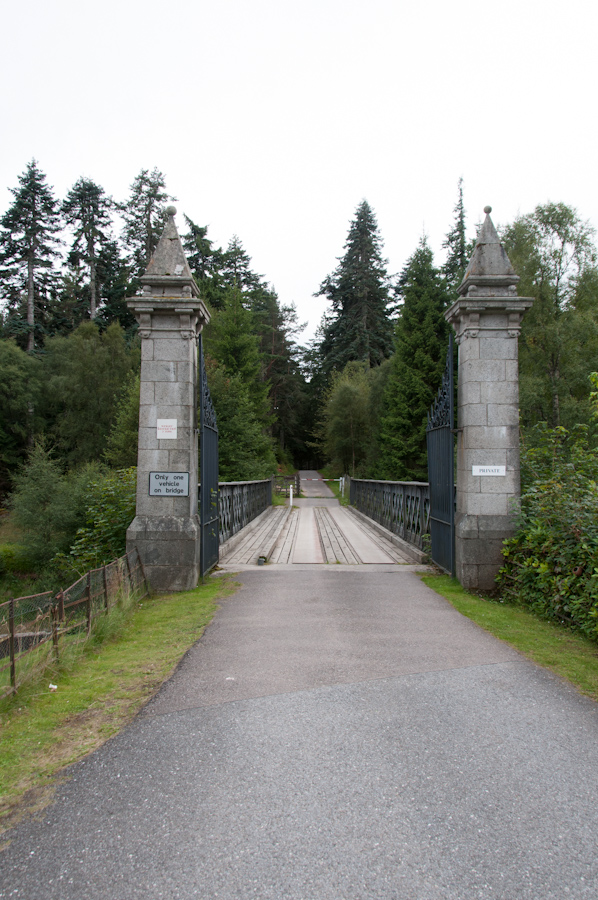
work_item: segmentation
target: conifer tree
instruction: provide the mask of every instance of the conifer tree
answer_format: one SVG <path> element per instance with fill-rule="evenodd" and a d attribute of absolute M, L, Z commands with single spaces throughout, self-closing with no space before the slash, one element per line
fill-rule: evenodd
<path fill-rule="evenodd" d="M 332 304 L 331 314 L 326 319 L 321 349 L 323 366 L 326 373 L 343 370 L 348 361 L 362 361 L 368 366 L 378 365 L 392 353 L 392 326 L 389 314 L 389 298 L 388 277 L 381 251 L 382 243 L 374 213 L 365 199 L 358 207 L 349 231 L 344 253 L 335 272 L 323 281 L 316 296 L 325 296 Z"/>
<path fill-rule="evenodd" d="M 447 257 L 442 269 L 449 289 L 455 297 L 457 290 L 463 279 L 473 248 L 468 244 L 466 236 L 466 226 L 463 196 L 463 178 L 459 178 L 458 185 L 458 199 L 454 211 L 454 224 L 442 245 L 447 251 Z"/>
<path fill-rule="evenodd" d="M 449 327 L 442 314 L 451 300 L 445 282 L 433 264 L 433 256 L 425 237 L 404 268 L 400 278 L 398 292 L 403 301 L 396 329 L 395 354 L 390 363 L 390 372 L 385 390 L 380 428 L 380 454 L 377 470 L 378 477 L 394 480 L 427 480 L 426 426 L 428 412 L 440 385 L 445 365 Z"/>
<path fill-rule="evenodd" d="M 45 316 L 52 303 L 56 279 L 53 262 L 58 254 L 60 223 L 58 204 L 46 182 L 46 178 L 33 158 L 19 179 L 19 187 L 10 189 L 15 199 L 13 203 L 0 220 L 0 289 L 9 309 L 4 328 L 5 333 L 14 336 L 28 352 L 32 352 L 43 337 Z"/>
<path fill-rule="evenodd" d="M 130 250 L 133 266 L 133 276 L 138 277 L 143 274 L 149 262 L 164 228 L 166 203 L 170 200 L 175 200 L 166 191 L 165 176 L 156 167 L 150 172 L 143 168 L 133 181 L 129 199 L 118 206 L 125 223 L 122 237 L 124 245 Z"/>
<path fill-rule="evenodd" d="M 98 258 L 101 246 L 108 238 L 108 229 L 110 225 L 110 212 L 112 201 L 101 187 L 88 178 L 79 178 L 68 194 L 62 206 L 62 211 L 67 223 L 73 227 L 74 239 L 71 249 L 71 256 L 87 267 L 89 276 L 89 318 L 95 318 L 99 301 L 98 279 L 97 274 Z"/>

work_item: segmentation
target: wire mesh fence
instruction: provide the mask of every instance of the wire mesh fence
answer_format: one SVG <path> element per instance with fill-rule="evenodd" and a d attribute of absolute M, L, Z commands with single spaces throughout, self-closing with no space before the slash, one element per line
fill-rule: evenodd
<path fill-rule="evenodd" d="M 0 697 L 16 691 L 23 683 L 36 677 L 50 664 L 59 662 L 62 655 L 87 639 L 91 633 L 94 621 L 100 616 L 108 614 L 111 608 L 127 599 L 140 599 L 148 594 L 148 585 L 137 549 L 106 565 L 90 571 L 64 590 L 57 593 L 49 592 L 8 600 L 0 604 Z"/>

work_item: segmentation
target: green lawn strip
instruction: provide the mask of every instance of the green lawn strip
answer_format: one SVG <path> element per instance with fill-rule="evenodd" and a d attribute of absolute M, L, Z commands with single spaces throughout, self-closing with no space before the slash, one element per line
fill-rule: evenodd
<path fill-rule="evenodd" d="M 141 600 L 133 606 L 129 614 L 120 618 L 118 632 L 100 643 L 92 638 L 81 655 L 59 668 L 47 670 L 42 679 L 20 689 L 15 696 L 0 701 L 0 826 L 13 824 L 27 809 L 34 809 L 61 769 L 95 749 L 128 722 L 171 673 L 186 651 L 201 635 L 214 614 L 217 600 L 233 591 L 236 585 L 227 576 L 210 579 L 193 591 Z M 50 681 L 57 685 L 55 693 L 48 690 Z"/>
<path fill-rule="evenodd" d="M 325 482 L 332 491 L 335 496 L 340 502 L 342 506 L 350 506 L 348 494 L 349 492 L 348 484 L 345 485 L 345 497 L 341 496 L 339 480 L 331 480 Z"/>
<path fill-rule="evenodd" d="M 530 659 L 569 681 L 583 693 L 598 701 L 598 646 L 586 637 L 571 631 L 564 627 L 541 619 L 527 609 L 484 598 L 465 591 L 457 581 L 447 576 L 426 575 L 422 577 L 423 582 L 445 598 L 461 613 L 498 638 L 506 642 Z"/>

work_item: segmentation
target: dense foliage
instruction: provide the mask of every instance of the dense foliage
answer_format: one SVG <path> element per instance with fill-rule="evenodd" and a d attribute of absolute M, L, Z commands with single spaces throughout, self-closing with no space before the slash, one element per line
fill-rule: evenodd
<path fill-rule="evenodd" d="M 365 199 L 358 207 L 350 227 L 344 253 L 335 271 L 323 281 L 317 295 L 326 297 L 331 302 L 331 313 L 325 317 L 322 345 L 320 349 L 322 365 L 325 372 L 340 371 L 351 361 L 365 362 L 368 366 L 378 365 L 392 354 L 392 325 L 389 313 L 389 282 L 381 250 L 382 243 L 374 213 Z"/>
<path fill-rule="evenodd" d="M 575 627 L 593 638 L 598 638 L 598 451 L 589 445 L 587 427 L 579 425 L 569 432 L 561 426 L 552 430 L 544 423 L 535 427 L 531 435 L 532 443 L 523 445 L 522 466 L 524 483 L 517 534 L 505 543 L 504 564 L 497 583 L 505 600 L 526 605 L 543 616 Z"/>
<path fill-rule="evenodd" d="M 398 291 L 402 304 L 396 328 L 395 352 L 390 364 L 390 371 L 384 394 L 379 437 L 379 455 L 376 467 L 378 477 L 392 480 L 427 481 L 427 463 L 426 430 L 427 414 L 440 386 L 446 362 L 449 328 L 443 314 L 450 302 L 447 284 L 433 264 L 433 255 L 424 237 L 419 246 L 407 263 L 400 278 Z"/>

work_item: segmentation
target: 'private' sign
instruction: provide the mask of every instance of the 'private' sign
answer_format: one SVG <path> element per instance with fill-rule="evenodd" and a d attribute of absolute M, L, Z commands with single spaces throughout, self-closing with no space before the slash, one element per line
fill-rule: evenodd
<path fill-rule="evenodd" d="M 487 476 L 502 477 L 506 475 L 506 466 L 490 466 L 472 465 L 472 476 Z"/>

